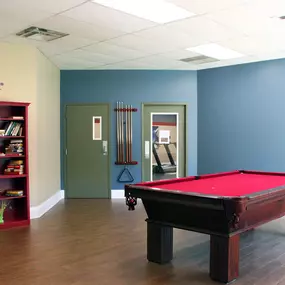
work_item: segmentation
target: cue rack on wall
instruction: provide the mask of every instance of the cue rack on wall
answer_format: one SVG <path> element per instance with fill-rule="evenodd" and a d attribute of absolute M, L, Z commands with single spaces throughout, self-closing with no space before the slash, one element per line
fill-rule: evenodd
<path fill-rule="evenodd" d="M 115 165 L 124 165 L 124 169 L 121 172 L 117 180 L 119 182 L 133 182 L 134 179 L 127 166 L 130 165 L 135 165 L 139 163 L 133 160 L 133 136 L 132 132 L 133 124 L 132 113 L 137 111 L 137 109 L 132 107 L 132 105 L 126 105 L 122 102 L 117 102 L 115 110 L 116 114 L 116 130 L 117 134 L 116 138 L 117 142 L 116 146 L 117 154 Z M 122 180 L 122 176 L 127 173 L 129 180 Z"/>

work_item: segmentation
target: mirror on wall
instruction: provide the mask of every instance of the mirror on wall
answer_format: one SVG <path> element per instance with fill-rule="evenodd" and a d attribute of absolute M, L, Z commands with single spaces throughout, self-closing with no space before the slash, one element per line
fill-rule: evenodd
<path fill-rule="evenodd" d="M 169 179 L 178 177 L 178 161 L 177 163 L 178 155 L 178 130 L 177 126 L 178 118 L 178 113 L 151 113 L 152 151 L 151 161 L 152 169 L 151 167 L 151 181 Z"/>

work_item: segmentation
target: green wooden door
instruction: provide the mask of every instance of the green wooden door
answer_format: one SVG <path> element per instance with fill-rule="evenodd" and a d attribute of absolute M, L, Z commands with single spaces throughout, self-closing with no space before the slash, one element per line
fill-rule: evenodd
<path fill-rule="evenodd" d="M 170 104 L 145 104 L 143 107 L 143 124 L 142 147 L 142 180 L 145 181 L 155 180 L 155 175 L 152 167 L 156 167 L 156 162 L 154 158 L 153 151 L 153 120 L 155 116 L 160 115 L 171 115 L 175 114 L 177 120 L 176 122 L 178 138 L 178 144 L 174 146 L 176 148 L 175 152 L 176 156 L 177 172 L 175 173 L 175 177 L 185 177 L 186 175 L 186 110 L 186 105 Z M 166 171 L 164 175 L 159 176 L 159 174 L 156 179 L 165 179 L 174 178 L 173 176 L 169 176 Z M 164 149 L 163 146 L 159 148 Z M 164 178 L 159 178 L 164 176 Z"/>
<path fill-rule="evenodd" d="M 110 198 L 109 175 L 110 175 L 109 154 L 109 106 L 106 104 L 100 104 L 96 105 L 70 105 L 66 107 L 66 166 L 65 170 L 66 178 L 66 198 Z"/>

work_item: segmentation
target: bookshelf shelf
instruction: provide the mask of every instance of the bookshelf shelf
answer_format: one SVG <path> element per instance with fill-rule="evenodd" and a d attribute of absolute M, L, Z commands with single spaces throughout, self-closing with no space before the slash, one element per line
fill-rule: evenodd
<path fill-rule="evenodd" d="M 17 119 L 9 118 L 0 118 L 0 121 L 24 121 L 24 119 L 19 119 L 15 118 Z"/>
<path fill-rule="evenodd" d="M 7 179 L 20 178 L 24 178 L 28 176 L 25 174 L 20 175 L 20 174 L 13 175 L 9 174 L 10 175 L 4 174 L 2 175 L 1 173 L 0 178 L 1 179 Z"/>
<path fill-rule="evenodd" d="M 28 111 L 29 103 L 0 101 L 0 194 L 0 210 L 3 206 L 5 209 L 3 216 L 0 211 L 0 229 L 7 229 L 22 226 L 30 225 L 30 211 L 29 176 L 28 141 Z M 14 192 L 7 193 L 8 190 L 21 191 L 22 196 L 5 196 Z"/>
<path fill-rule="evenodd" d="M 30 220 L 28 219 L 15 219 L 10 221 L 8 220 L 9 221 L 2 223 L 4 224 L 0 224 L 0 229 L 8 229 L 16 227 L 27 226 L 30 224 Z"/>
<path fill-rule="evenodd" d="M 0 140 L 1 138 L 6 139 L 8 138 L 8 139 L 12 138 L 13 139 L 24 138 L 24 136 L 0 136 Z"/>
<path fill-rule="evenodd" d="M 17 158 L 23 158 L 26 156 L 22 155 L 0 155 L 0 159 L 4 159 Z"/>
<path fill-rule="evenodd" d="M 0 201 L 3 200 L 10 200 L 17 199 L 26 198 L 26 196 L 22 195 L 24 196 L 15 196 L 11 197 L 7 196 L 0 196 Z"/>

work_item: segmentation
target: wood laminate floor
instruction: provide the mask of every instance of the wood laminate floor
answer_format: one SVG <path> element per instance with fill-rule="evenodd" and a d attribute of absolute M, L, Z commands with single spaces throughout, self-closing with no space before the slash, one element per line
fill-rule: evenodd
<path fill-rule="evenodd" d="M 220 284 L 210 280 L 208 275 L 209 269 L 209 236 L 180 230 L 174 230 L 174 258 L 172 263 L 164 266 L 148 263 L 146 259 L 146 224 L 144 220 L 146 216 L 141 204 L 132 212 L 128 212 L 124 199 L 112 201 L 108 200 L 69 200 L 61 202 L 42 218 L 37 220 L 33 220 L 31 227 L 0 232 L 0 285 L 7 285 L 163 285 L 181 285 Z M 285 219 L 279 219 L 243 235 L 241 241 L 240 278 L 232 284 L 241 285 L 285 285 Z"/>

